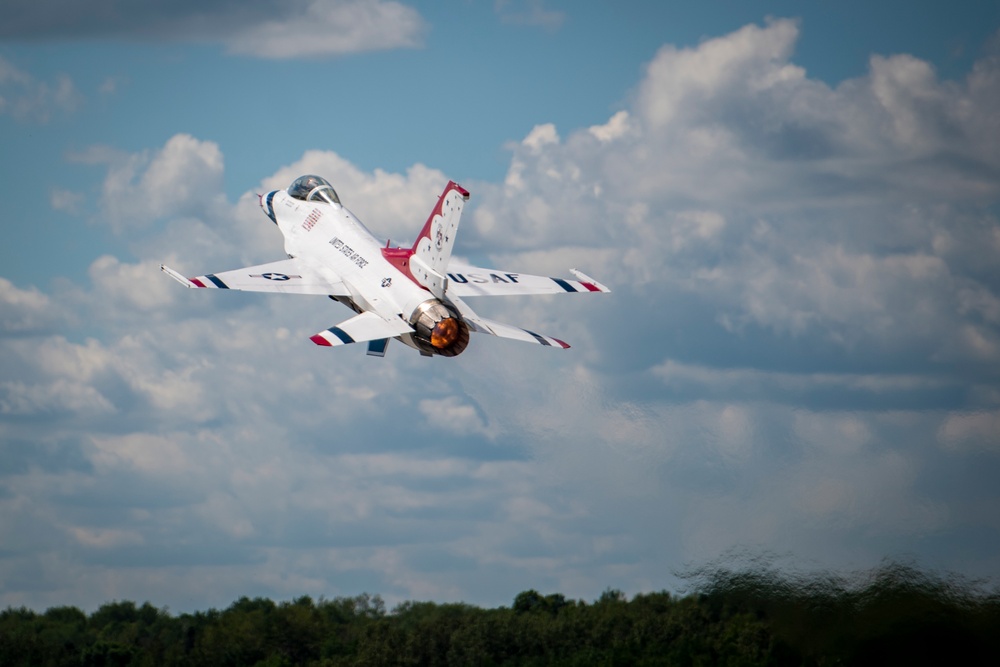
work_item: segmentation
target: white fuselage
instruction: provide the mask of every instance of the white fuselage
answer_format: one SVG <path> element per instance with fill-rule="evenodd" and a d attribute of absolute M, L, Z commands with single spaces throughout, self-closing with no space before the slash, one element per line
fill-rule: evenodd
<path fill-rule="evenodd" d="M 346 303 L 357 312 L 374 311 L 388 319 L 396 317 L 409 320 L 418 307 L 434 297 L 426 288 L 416 283 L 409 275 L 386 259 L 381 242 L 342 204 L 295 199 L 283 190 L 267 194 L 261 201 L 266 213 L 271 214 L 284 237 L 286 253 L 302 262 L 334 283 L 341 282 L 350 294 L 352 303 Z"/>

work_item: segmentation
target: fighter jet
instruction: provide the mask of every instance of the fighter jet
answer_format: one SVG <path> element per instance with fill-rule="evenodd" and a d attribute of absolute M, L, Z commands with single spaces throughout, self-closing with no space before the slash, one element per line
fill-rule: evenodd
<path fill-rule="evenodd" d="M 323 347 L 367 342 L 367 355 L 384 357 L 390 339 L 396 339 L 427 356 L 455 357 L 468 347 L 471 331 L 558 348 L 570 347 L 562 340 L 478 316 L 463 299 L 484 296 L 610 292 L 608 288 L 575 269 L 571 271 L 575 279 L 546 277 L 468 265 L 451 258 L 463 206 L 471 195 L 457 183 L 449 181 L 412 247 L 392 247 L 390 242 L 381 243 L 343 204 L 331 184 L 317 175 L 305 175 L 295 180 L 288 188 L 259 195 L 260 207 L 283 235 L 287 259 L 245 268 L 188 278 L 163 264 L 160 269 L 187 287 L 326 296 L 351 308 L 356 315 L 311 337 L 312 342 Z"/>

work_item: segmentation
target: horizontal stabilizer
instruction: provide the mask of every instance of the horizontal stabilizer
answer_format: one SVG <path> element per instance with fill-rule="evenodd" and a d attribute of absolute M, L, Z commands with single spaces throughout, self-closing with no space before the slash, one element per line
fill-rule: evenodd
<path fill-rule="evenodd" d="M 476 318 L 475 321 L 468 320 L 472 331 L 489 334 L 494 336 L 566 349 L 570 347 L 568 343 L 555 338 L 537 333 L 511 325 L 497 322 L 483 318 Z"/>
<path fill-rule="evenodd" d="M 478 316 L 461 298 L 451 297 L 452 302 L 460 312 L 472 331 L 515 340 L 566 349 L 571 346 L 567 343 L 558 339 L 515 326 L 494 321 Z"/>
<path fill-rule="evenodd" d="M 409 333 L 413 333 L 413 329 L 401 318 L 393 319 L 386 319 L 374 312 L 369 311 L 360 314 L 311 337 L 313 342 L 321 346 L 336 346 L 359 342 L 365 342 L 391 338 Z"/>

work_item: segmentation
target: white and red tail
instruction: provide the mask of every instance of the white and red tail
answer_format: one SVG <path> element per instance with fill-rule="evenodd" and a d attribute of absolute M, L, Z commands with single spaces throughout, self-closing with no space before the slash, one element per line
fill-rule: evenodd
<path fill-rule="evenodd" d="M 436 206 L 428 218 L 412 248 L 413 255 L 410 260 L 411 275 L 437 297 L 442 299 L 447 288 L 447 270 L 465 201 L 469 199 L 469 192 L 450 180 Z"/>

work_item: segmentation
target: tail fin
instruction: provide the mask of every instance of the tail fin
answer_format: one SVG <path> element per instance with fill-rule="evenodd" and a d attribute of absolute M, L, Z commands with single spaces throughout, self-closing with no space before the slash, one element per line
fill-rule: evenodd
<path fill-rule="evenodd" d="M 446 274 L 464 204 L 469 199 L 470 193 L 454 182 L 449 181 L 436 206 L 431 213 L 413 246 L 410 264 L 411 274 L 437 297 L 442 298 L 447 288 Z"/>

